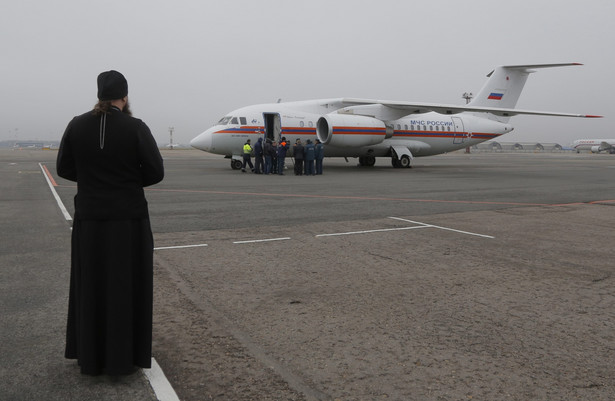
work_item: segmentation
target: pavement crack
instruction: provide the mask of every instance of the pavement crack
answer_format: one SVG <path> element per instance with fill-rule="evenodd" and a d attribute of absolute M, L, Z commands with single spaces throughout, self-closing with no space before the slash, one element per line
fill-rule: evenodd
<path fill-rule="evenodd" d="M 308 401 L 327 401 L 332 400 L 332 397 L 312 387 L 302 378 L 298 375 L 292 372 L 290 368 L 281 363 L 278 359 L 271 355 L 250 336 L 247 332 L 242 329 L 219 309 L 208 299 L 198 295 L 191 288 L 188 282 L 182 277 L 181 273 L 172 268 L 162 257 L 155 257 L 155 264 L 166 270 L 169 276 L 183 294 L 196 308 L 208 313 L 212 318 L 213 324 L 224 329 L 244 347 L 250 355 L 260 362 L 263 366 L 272 370 L 293 389 L 298 392 L 303 394 Z"/>

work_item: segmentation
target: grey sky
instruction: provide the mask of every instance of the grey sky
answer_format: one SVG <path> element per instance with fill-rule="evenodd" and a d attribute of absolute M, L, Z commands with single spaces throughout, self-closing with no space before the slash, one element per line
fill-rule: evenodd
<path fill-rule="evenodd" d="M 169 143 L 168 127 L 175 127 L 174 142 L 186 143 L 231 110 L 250 104 L 332 97 L 351 97 L 463 104 L 462 92 L 478 92 L 488 74 L 496 65 L 571 62 L 581 62 L 584 66 L 542 70 L 530 76 L 517 108 L 605 115 L 604 119 L 582 119 L 518 116 L 511 120 L 516 131 L 503 137 L 502 141 L 531 141 L 568 143 L 577 138 L 614 138 L 615 133 L 607 127 L 615 102 L 611 93 L 614 87 L 615 2 L 608 0 L 571 1 L 567 0 L 463 0 L 401 1 L 323 0 L 129 1 L 90 2 L 78 0 L 38 1 L 24 0 L 4 3 L 0 19 L 1 86 L 0 139 L 59 140 L 69 119 L 90 109 L 96 101 L 96 75 L 113 68 L 125 74 L 129 84 L 129 97 L 135 115 L 147 122 L 160 144 Z"/>

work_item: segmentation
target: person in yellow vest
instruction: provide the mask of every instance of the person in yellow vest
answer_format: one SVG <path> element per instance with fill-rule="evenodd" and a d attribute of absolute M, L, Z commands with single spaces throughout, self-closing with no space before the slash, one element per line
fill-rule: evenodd
<path fill-rule="evenodd" d="M 254 172 L 254 167 L 251 161 L 251 154 L 253 150 L 250 144 L 250 139 L 247 139 L 246 143 L 243 146 L 243 159 L 242 172 L 246 173 L 246 165 L 247 163 L 250 167 L 252 172 Z"/>

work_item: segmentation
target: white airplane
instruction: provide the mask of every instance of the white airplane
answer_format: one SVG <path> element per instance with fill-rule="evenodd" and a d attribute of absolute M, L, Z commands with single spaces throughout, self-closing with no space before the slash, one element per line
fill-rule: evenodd
<path fill-rule="evenodd" d="M 575 140 L 572 144 L 572 146 L 579 154 L 581 150 L 589 150 L 593 153 L 598 153 L 602 151 L 607 151 L 611 154 L 615 154 L 615 139 L 581 139 Z"/>
<path fill-rule="evenodd" d="M 436 155 L 468 147 L 495 138 L 512 131 L 513 127 L 508 122 L 511 117 L 519 114 L 591 118 L 602 116 L 521 110 L 514 109 L 529 74 L 541 68 L 581 65 L 577 63 L 499 66 L 488 75 L 488 81 L 470 103 L 462 106 L 454 105 L 347 98 L 326 99 L 254 105 L 234 110 L 221 119 L 216 125 L 194 138 L 190 143 L 192 147 L 231 158 L 231 168 L 240 169 L 243 144 L 249 138 L 254 145 L 259 137 L 278 142 L 283 136 L 292 144 L 297 139 L 319 139 L 325 146 L 325 157 L 358 157 L 360 165 L 373 166 L 377 157 L 390 157 L 394 167 L 410 167 L 413 157 Z"/>

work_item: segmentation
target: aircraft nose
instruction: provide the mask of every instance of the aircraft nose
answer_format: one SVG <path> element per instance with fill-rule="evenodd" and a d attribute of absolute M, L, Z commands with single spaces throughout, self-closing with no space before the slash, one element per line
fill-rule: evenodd
<path fill-rule="evenodd" d="M 201 150 L 205 151 L 209 151 L 211 147 L 212 143 L 212 139 L 211 130 L 207 130 L 191 140 L 190 145 L 195 148 Z"/>

